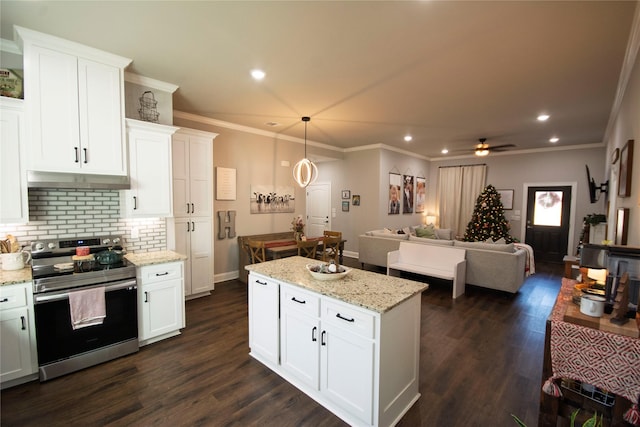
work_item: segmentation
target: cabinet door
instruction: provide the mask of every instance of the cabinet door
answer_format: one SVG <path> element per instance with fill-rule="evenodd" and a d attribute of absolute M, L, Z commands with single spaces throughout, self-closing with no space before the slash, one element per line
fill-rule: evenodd
<path fill-rule="evenodd" d="M 320 329 L 320 323 L 318 319 L 304 314 L 295 310 L 283 308 L 280 325 L 281 329 L 281 344 L 280 351 L 282 368 L 315 390 L 319 390 L 319 371 L 320 349 L 319 345 Z"/>
<path fill-rule="evenodd" d="M 192 294 L 191 281 L 191 267 L 190 260 L 191 256 L 190 252 L 191 244 L 190 240 L 191 238 L 191 221 L 187 218 L 167 218 L 167 248 L 174 251 L 187 256 L 187 260 L 185 261 L 184 278 L 184 292 L 186 297 Z"/>
<path fill-rule="evenodd" d="M 32 373 L 31 362 L 30 331 L 28 311 L 27 307 L 22 307 L 6 310 L 0 310 L 0 338 L 1 342 L 0 355 L 0 382 L 3 382 L 19 378 Z"/>
<path fill-rule="evenodd" d="M 172 169 L 173 191 L 173 208 L 174 216 L 178 218 L 189 217 L 191 209 L 189 194 L 189 164 L 188 137 L 184 134 L 178 132 L 172 136 Z"/>
<path fill-rule="evenodd" d="M 81 153 L 81 168 L 83 172 L 89 173 L 123 175 L 127 175 L 125 143 L 123 143 L 124 133 L 124 119 L 121 68 L 79 58 L 78 63 L 78 86 L 79 120 Z"/>
<path fill-rule="evenodd" d="M 254 274 L 250 274 L 249 279 L 249 344 L 252 354 L 267 362 L 277 365 L 279 361 L 279 337 L 280 333 L 279 324 L 279 283 Z"/>
<path fill-rule="evenodd" d="M 178 330 L 182 327 L 183 321 L 183 309 L 184 303 L 181 290 L 182 284 L 182 280 L 169 280 L 142 286 L 141 306 L 142 318 L 142 324 L 140 330 L 140 340 L 145 340 Z"/>
<path fill-rule="evenodd" d="M 171 215 L 171 179 L 170 170 L 171 166 L 170 153 L 170 136 L 163 133 L 156 134 L 145 131 L 131 130 L 128 132 L 130 149 L 130 170 L 131 190 L 126 191 L 128 216 L 139 217 L 165 217 Z"/>
<path fill-rule="evenodd" d="M 191 293 L 195 294 L 213 289 L 213 244 L 212 240 L 213 232 L 213 222 L 211 217 L 201 218 L 193 217 L 189 220 L 191 224 L 189 231 L 190 243 L 189 256 Z"/>
<path fill-rule="evenodd" d="M 212 161 L 212 144 L 211 139 L 195 136 L 191 136 L 189 146 L 189 178 L 190 200 L 193 208 L 191 214 L 197 216 L 211 216 L 213 211 L 212 200 Z"/>
<path fill-rule="evenodd" d="M 33 46 L 31 61 L 25 75 L 27 88 L 25 92 L 27 105 L 30 113 L 29 127 L 31 132 L 29 153 L 30 169 L 45 171 L 80 171 L 80 132 L 79 125 L 77 57 L 38 46 Z"/>
<path fill-rule="evenodd" d="M 375 348 L 373 340 L 349 332 L 341 328 L 328 324 L 323 323 L 323 330 L 321 334 L 321 391 L 330 400 L 366 423 L 371 424 L 373 419 L 374 352 Z"/>
<path fill-rule="evenodd" d="M 28 205 L 24 148 L 23 146 L 26 142 L 24 138 L 24 117 L 22 111 L 22 101 L 1 99 L 0 104 L 0 150 L 0 224 L 19 223 L 26 223 L 28 219 Z"/>

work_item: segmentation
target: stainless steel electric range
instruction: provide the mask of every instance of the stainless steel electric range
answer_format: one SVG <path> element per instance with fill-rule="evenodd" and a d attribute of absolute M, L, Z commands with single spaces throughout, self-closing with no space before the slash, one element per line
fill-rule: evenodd
<path fill-rule="evenodd" d="M 110 250 L 121 250 L 121 236 L 92 236 L 84 238 L 36 241 L 31 243 L 35 323 L 40 381 L 44 381 L 138 351 L 137 288 L 135 267 L 121 257 L 102 264 L 94 260 L 87 261 L 78 269 L 76 249 L 80 247 L 91 254 L 96 254 Z M 104 286 L 106 316 L 101 324 L 74 329 L 71 319 L 69 297 L 72 292 Z M 93 258 L 84 256 L 85 260 Z"/>

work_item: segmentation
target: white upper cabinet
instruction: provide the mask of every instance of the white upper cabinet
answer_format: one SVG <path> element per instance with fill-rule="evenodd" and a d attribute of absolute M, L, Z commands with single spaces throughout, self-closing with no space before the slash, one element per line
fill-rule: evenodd
<path fill-rule="evenodd" d="M 126 119 L 130 162 L 130 177 L 131 189 L 122 191 L 122 201 L 121 205 L 123 217 L 166 217 L 172 215 L 171 142 L 171 136 L 178 128 L 176 127 L 128 119 Z"/>
<path fill-rule="evenodd" d="M 124 175 L 128 174 L 124 116 L 124 69 L 132 60 L 55 37 L 15 26 L 16 40 L 23 50 L 25 70 L 25 99 L 29 132 L 29 169 L 40 171 Z"/>
<path fill-rule="evenodd" d="M 24 137 L 25 129 L 22 100 L 0 97 L 0 220 L 0 224 L 17 223 L 28 223 L 28 201 L 24 149 Z"/>

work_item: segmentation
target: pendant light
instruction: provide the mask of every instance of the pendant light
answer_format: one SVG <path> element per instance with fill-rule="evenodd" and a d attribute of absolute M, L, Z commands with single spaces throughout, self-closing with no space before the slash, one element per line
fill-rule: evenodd
<path fill-rule="evenodd" d="M 293 168 L 293 178 L 300 187 L 304 188 L 313 183 L 317 179 L 318 173 L 316 165 L 311 161 L 307 157 L 306 147 L 307 143 L 307 124 L 311 118 L 306 116 L 301 118 L 305 125 L 304 141 L 305 149 L 304 158 L 295 164 Z"/>

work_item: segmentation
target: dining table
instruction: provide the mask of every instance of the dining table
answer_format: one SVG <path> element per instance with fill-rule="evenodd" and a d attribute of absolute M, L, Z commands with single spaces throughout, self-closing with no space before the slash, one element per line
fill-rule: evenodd
<path fill-rule="evenodd" d="M 267 259 L 278 259 L 297 255 L 298 253 L 297 242 L 293 239 L 277 239 L 275 240 L 265 240 L 265 254 Z M 346 239 L 341 239 L 339 247 L 339 263 L 343 263 L 343 252 Z M 317 241 L 318 243 L 319 251 L 322 247 L 322 237 L 308 237 L 306 241 Z"/>

